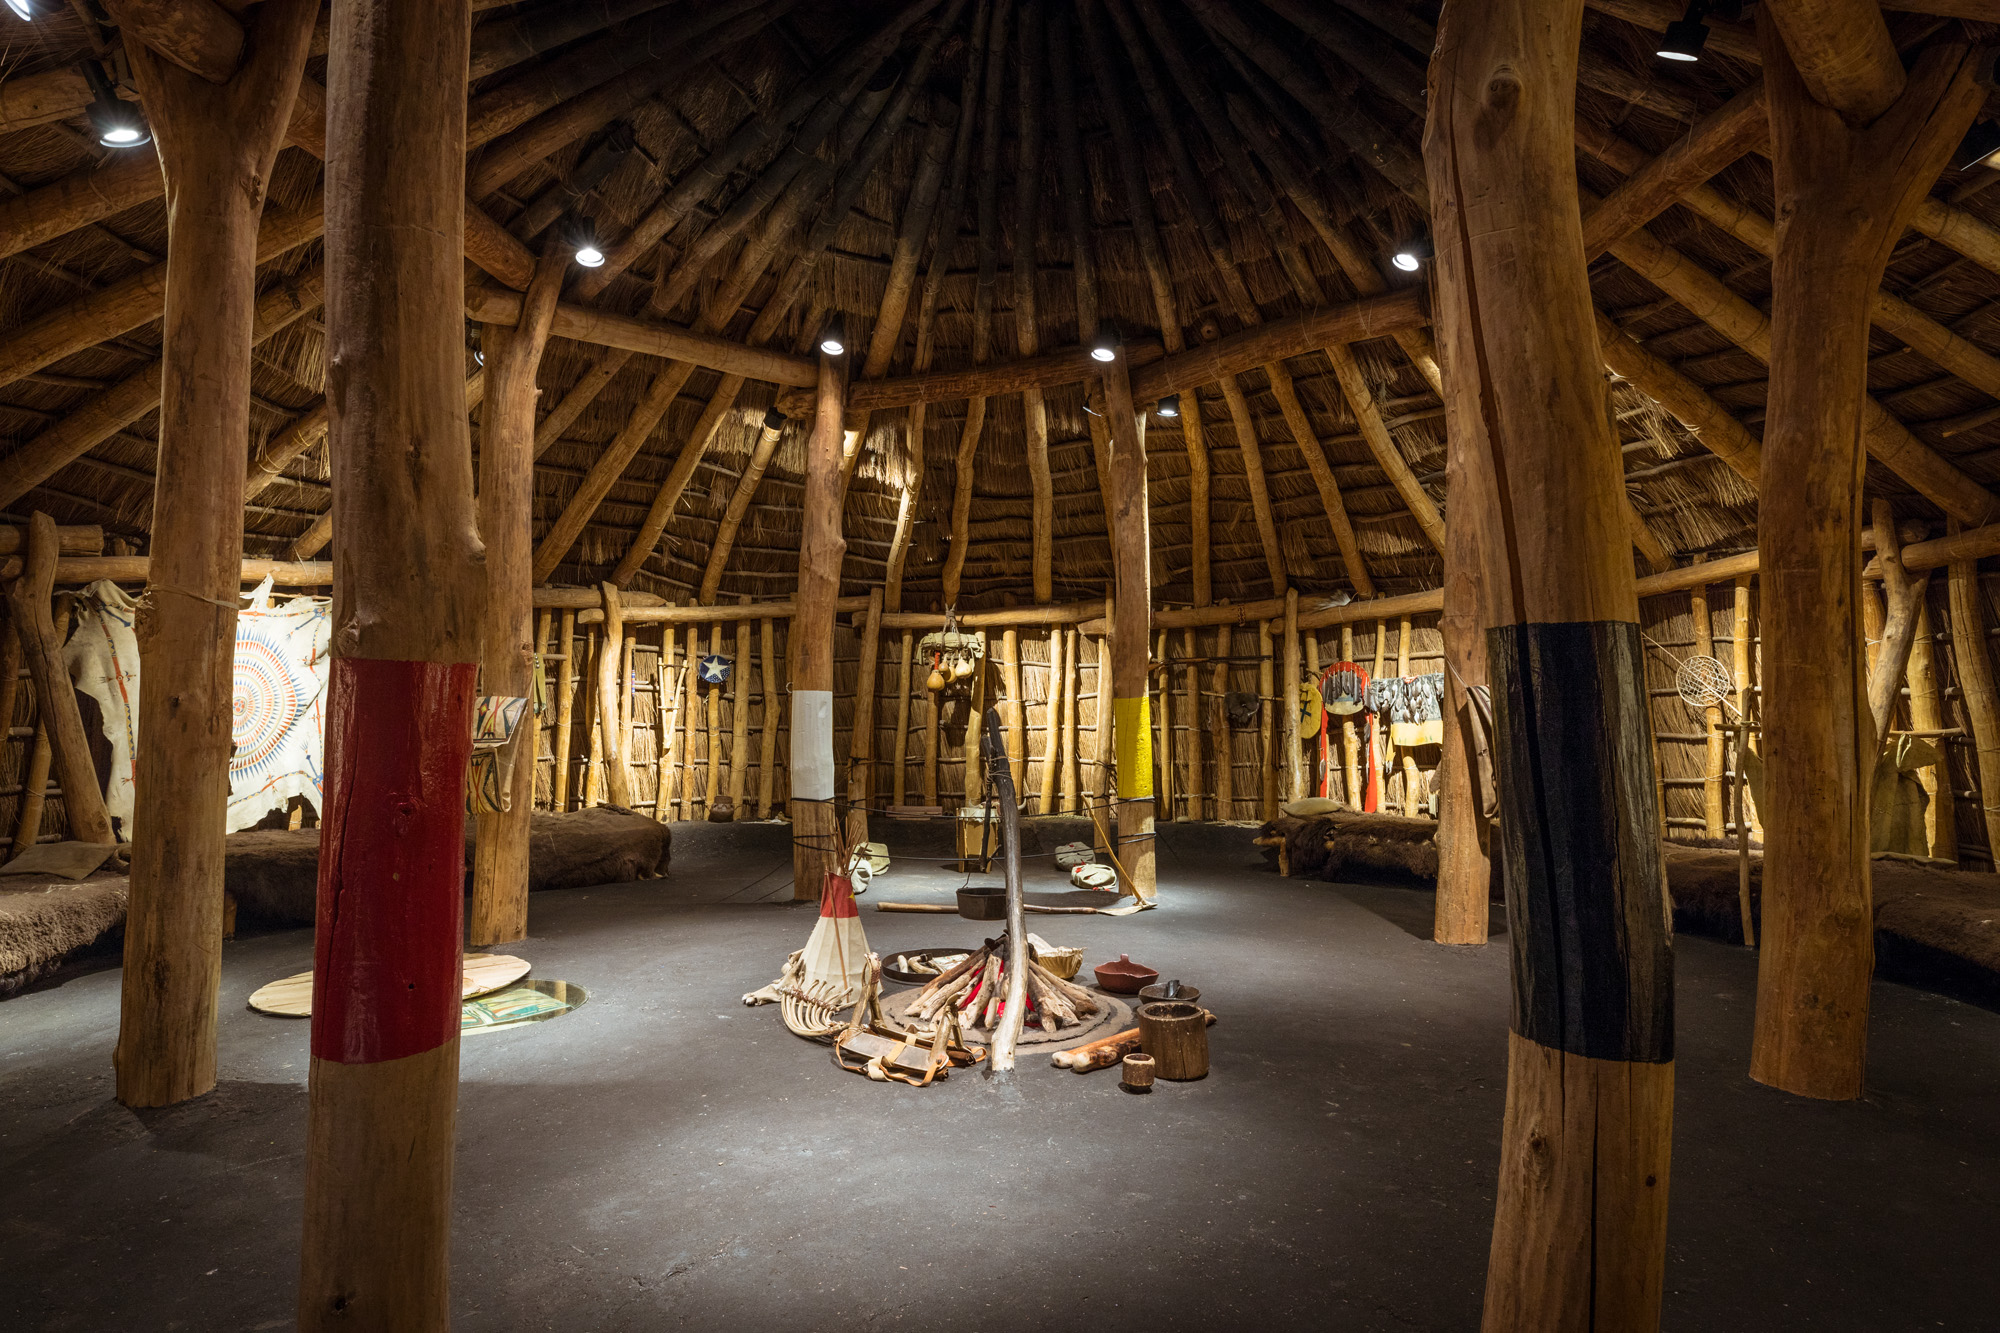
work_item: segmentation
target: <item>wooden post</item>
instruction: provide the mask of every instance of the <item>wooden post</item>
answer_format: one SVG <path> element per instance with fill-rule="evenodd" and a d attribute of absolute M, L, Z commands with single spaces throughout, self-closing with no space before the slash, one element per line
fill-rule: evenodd
<path fill-rule="evenodd" d="M 1118 856 L 1130 879 L 1125 888 L 1141 901 L 1152 902 L 1157 894 L 1154 841 L 1155 808 L 1150 743 L 1148 648 L 1151 636 L 1150 530 L 1143 418 L 1134 409 L 1125 350 L 1121 345 L 1102 375 L 1111 435 L 1114 512 L 1112 525 L 1117 614 L 1110 631 L 1110 695 L 1115 722 Z M 1098 713 L 1102 727 L 1107 696 L 1105 673 L 1099 672 Z"/>
<path fill-rule="evenodd" d="M 892 804 L 899 807 L 907 804 L 907 750 L 911 711 L 915 704 L 912 695 L 912 676 L 915 637 L 914 631 L 906 629 L 901 632 L 896 712 L 896 738 L 892 774 Z"/>
<path fill-rule="evenodd" d="M 705 691 L 706 705 L 706 778 L 704 788 L 704 815 L 712 815 L 723 797 L 721 782 L 722 738 L 725 733 L 722 716 L 725 690 L 719 685 L 712 685 Z M 720 656 L 724 643 L 725 625 L 716 621 L 710 626 L 708 652 Z"/>
<path fill-rule="evenodd" d="M 1351 715 L 1344 715 L 1342 723 L 1342 751 L 1344 767 L 1345 799 L 1354 811 L 1360 811 L 1362 807 L 1361 765 L 1361 746 L 1359 730 Z M 1341 627 L 1341 659 L 1353 663 L 1355 650 L 1353 625 L 1345 622 Z M 1484 655 L 1483 638 L 1468 645 L 1467 652 L 1482 664 L 1480 679 L 1482 683 Z"/>
<path fill-rule="evenodd" d="M 794 897 L 801 901 L 817 901 L 825 874 L 839 870 L 846 862 L 833 800 L 835 795 L 832 737 L 832 636 L 840 570 L 846 547 L 841 531 L 841 451 L 845 396 L 845 361 L 820 354 L 814 419 L 807 441 L 803 519 L 795 614 L 788 631 L 788 676 L 791 686 L 791 812 L 794 834 Z"/>
<path fill-rule="evenodd" d="M 198 1096 L 214 1087 L 214 1038 L 223 914 L 223 811 L 227 804 L 243 484 L 260 219 L 272 165 L 284 139 L 317 7 L 313 0 L 267 4 L 208 78 L 192 72 L 152 45 L 163 33 L 129 34 L 124 48 L 148 110 L 166 183 L 169 248 L 164 298 L 162 380 L 149 588 L 134 626 L 142 657 L 155 665 L 140 681 L 132 858 L 117 1066 L 117 1096 L 129 1107 L 163 1106 Z M 66 763 L 68 736 L 51 730 L 71 825 L 93 842 L 90 792 L 99 790 L 93 766 Z M 59 729 L 65 722 L 61 701 L 50 711 Z"/>
<path fill-rule="evenodd" d="M 1047 681 L 1045 692 L 1042 762 L 1036 813 L 1042 815 L 1055 814 L 1061 758 L 1064 664 L 1064 626 L 1053 625 L 1049 634 Z"/>
<path fill-rule="evenodd" d="M 691 820 L 697 818 L 697 805 L 703 806 L 701 814 L 706 815 L 705 793 L 701 785 L 701 770 L 696 767 L 696 734 L 703 724 L 704 698 L 699 682 L 697 665 L 701 655 L 699 625 L 691 623 L 686 626 L 686 663 L 687 697 L 680 777 L 682 817 Z M 714 739 L 712 733 L 708 737 L 708 743 L 712 748 Z"/>
<path fill-rule="evenodd" d="M 554 622 L 554 609 L 542 609 L 538 615 L 535 627 L 534 648 L 536 663 L 542 667 L 545 687 L 551 630 Z M 542 714 L 532 711 L 526 721 L 533 727 L 533 743 L 531 773 L 535 775 L 531 780 L 531 808 L 538 800 L 540 764 L 545 756 L 542 734 L 543 727 Z M 531 696 L 531 709 L 535 706 Z"/>
<path fill-rule="evenodd" d="M 19 856 L 37 844 L 39 837 L 51 769 L 52 751 L 46 717 L 37 716 L 29 756 L 21 782 L 22 789 L 17 822 L 10 858 Z"/>
<path fill-rule="evenodd" d="M 465 84 L 470 32 L 469 0 L 415 5 L 352 0 L 334 7 L 330 43 L 327 261 L 328 391 L 336 527 L 334 633 L 315 955 L 310 1088 L 298 1320 L 301 1330 L 442 1328 L 449 1322 L 449 1228 L 462 975 L 463 797 L 486 580 L 476 523 L 467 421 L 461 404 Z"/>
<path fill-rule="evenodd" d="M 1946 725 L 1936 664 L 1934 635 L 1931 627 L 1929 599 L 1927 595 L 1918 599 L 1916 628 L 1908 670 L 1911 729 L 1917 731 L 1940 731 Z M 1926 815 L 1927 846 L 1930 857 L 1953 862 L 1958 861 L 1955 799 L 1949 779 L 1949 763 L 1942 762 L 1919 769 L 1919 777 L 1929 798 Z"/>
<path fill-rule="evenodd" d="M 530 575 L 536 378 L 567 264 L 564 249 L 557 243 L 539 261 L 517 326 L 483 325 L 481 335 L 485 369 L 481 430 L 479 517 L 489 579 L 483 638 L 481 689 L 488 695 L 523 697 L 532 695 L 537 642 L 531 640 L 534 616 Z M 537 763 L 515 763 L 508 811 L 477 817 L 468 942 L 475 947 L 519 940 L 527 935 L 529 831 Z M 539 722 L 530 713 L 522 719 L 533 741 L 539 734 Z"/>
<path fill-rule="evenodd" d="M 611 804 L 629 809 L 632 802 L 628 764 L 622 734 L 621 684 L 625 641 L 621 598 L 617 586 L 608 582 L 601 585 L 604 607 L 604 619 L 597 661 L 597 715 L 599 723 L 599 740 L 596 753 L 602 761 L 607 798 Z"/>
<path fill-rule="evenodd" d="M 736 621 L 735 652 L 732 674 L 732 740 L 728 791 L 734 820 L 743 821 L 751 817 L 745 805 L 747 791 L 750 707 L 753 696 L 750 673 L 751 641 L 751 621 Z M 747 594 L 738 597 L 741 604 L 752 600 Z"/>
<path fill-rule="evenodd" d="M 1928 575 L 1919 577 L 1905 569 L 1901 554 L 1901 542 L 1890 503 L 1878 497 L 1872 504 L 1877 538 L 1877 555 L 1874 563 L 1881 573 L 1888 610 L 1878 650 L 1870 664 L 1867 680 L 1867 701 L 1873 725 L 1872 746 L 1865 752 L 1870 756 L 1879 755 L 1887 743 L 1895 718 L 1896 706 L 1916 634 L 1919 611 L 1926 598 Z"/>
<path fill-rule="evenodd" d="M 1388 783 L 1389 765 L 1393 759 L 1394 747 L 1388 727 L 1378 718 L 1371 723 L 1375 740 L 1374 752 L 1367 757 L 1368 771 L 1364 776 L 1364 782 L 1377 785 L 1380 807 L 1385 809 L 1388 801 Z M 1370 680 L 1383 678 L 1387 671 L 1387 626 L 1385 620 L 1378 619 L 1375 623 L 1373 667 Z"/>
<path fill-rule="evenodd" d="M 604 633 L 585 634 L 590 646 L 585 678 L 592 684 L 585 692 L 583 728 L 588 739 L 581 788 L 581 807 L 593 808 L 602 803 L 602 746 L 603 740 L 602 695 L 598 680 L 606 644 Z"/>
<path fill-rule="evenodd" d="M 1452 399 L 1447 395 L 1447 493 L 1454 496 L 1445 530 L 1443 608 L 1440 622 L 1445 680 L 1443 744 L 1440 764 L 1439 871 L 1434 908 L 1433 940 L 1443 945 L 1482 946 L 1488 941 L 1493 880 L 1492 831 L 1480 777 L 1481 731 L 1471 690 L 1488 684 L 1483 584 L 1492 566 L 1484 532 L 1495 523 L 1487 494 L 1475 482 L 1460 483 L 1459 478 L 1484 466 L 1471 438 L 1451 420 Z M 1351 718 L 1342 719 L 1350 806 L 1361 809 L 1357 732 Z M 1351 662 L 1354 651 L 1352 626 L 1342 625 L 1342 656 Z"/>
<path fill-rule="evenodd" d="M 1232 652 L 1233 628 L 1225 625 L 1216 628 L 1214 654 L 1216 659 L 1212 670 L 1209 723 L 1215 742 L 1215 819 L 1226 822 L 1235 820 L 1234 799 L 1233 729 L 1227 711 L 1230 665 L 1228 659 Z"/>
<path fill-rule="evenodd" d="M 1116 600 L 1114 591 L 1108 589 L 1105 601 L 1105 632 L 1093 644 L 1093 761 L 1087 797 L 1094 809 L 1105 810 L 1113 806 L 1115 787 L 1112 778 L 1114 735 L 1113 712 L 1111 702 L 1110 646 L 1116 623 Z M 1094 844 L 1099 851 L 1107 853 L 1113 849 L 1107 833 L 1113 820 L 1108 817 L 1093 821 Z"/>
<path fill-rule="evenodd" d="M 30 520 L 22 574 L 5 588 L 8 607 L 34 689 L 38 712 L 46 728 L 73 841 L 115 843 L 70 678 L 62 660 L 62 637 L 53 619 L 53 582 L 60 540 L 53 520 L 38 511 Z M 213 998 L 206 1028 L 208 1087 L 213 1085 Z M 219 941 L 220 896 L 214 900 Z M 185 1039 L 203 1045 L 198 1031 Z"/>
<path fill-rule="evenodd" d="M 1703 782 L 1704 833 L 1708 838 L 1721 839 L 1725 830 L 1725 807 L 1724 777 L 1725 761 L 1722 710 L 1720 704 L 1711 704 L 1704 709 L 1703 718 L 1706 737 Z M 1707 588 L 1704 584 L 1690 590 L 1690 613 L 1692 622 L 1695 656 L 1714 658 L 1712 623 Z"/>
<path fill-rule="evenodd" d="M 1017 792 L 1022 790 L 1025 764 L 1025 706 L 1023 698 L 1018 629 L 1010 626 L 1004 628 L 1001 637 L 1000 668 L 1007 701 L 1001 711 L 1006 723 L 1005 742 L 1010 772 Z M 982 713 L 974 716 L 976 732 Z"/>
<path fill-rule="evenodd" d="M 1274 643 L 1270 621 L 1260 620 L 1258 624 L 1260 657 L 1259 671 L 1260 725 L 1259 763 L 1262 818 L 1268 821 L 1277 818 L 1279 811 L 1278 759 L 1274 732 L 1277 676 L 1273 655 Z"/>
<path fill-rule="evenodd" d="M 1280 673 L 1277 703 L 1280 721 L 1280 771 L 1282 776 L 1283 802 L 1297 801 L 1302 795 L 1299 687 L 1301 669 L 1298 618 L 1298 597 L 1296 589 L 1286 589 L 1282 667 Z"/>
<path fill-rule="evenodd" d="M 1062 752 L 1061 799 L 1061 813 L 1074 814 L 1079 811 L 1080 797 L 1078 743 L 1078 722 L 1081 636 L 1079 631 L 1072 627 L 1065 631 L 1065 656 Z"/>
<path fill-rule="evenodd" d="M 760 621 L 760 669 L 764 698 L 759 741 L 758 809 L 760 818 L 771 818 L 775 810 L 777 738 L 782 707 L 782 680 L 777 676 L 774 621 L 766 617 Z"/>
<path fill-rule="evenodd" d="M 552 739 L 553 760 L 552 809 L 559 813 L 569 809 L 571 751 L 574 714 L 576 631 L 574 610 L 564 609 L 561 618 L 560 641 L 561 647 L 556 692 L 554 733 Z"/>
<path fill-rule="evenodd" d="M 1186 732 L 1186 818 L 1199 821 L 1203 816 L 1204 776 L 1203 761 L 1203 725 L 1196 630 L 1190 626 L 1183 633 L 1184 651 L 1188 660 L 1185 669 L 1185 698 L 1184 713 Z"/>
<path fill-rule="evenodd" d="M 859 655 L 850 743 L 847 791 L 849 809 L 845 842 L 848 847 L 869 840 L 868 806 L 870 801 L 875 732 L 875 716 L 882 607 L 882 588 L 870 588 L 868 605 L 858 644 Z"/>
<path fill-rule="evenodd" d="M 1752 596 L 1750 575 L 1736 578 L 1734 585 L 1733 650 L 1733 671 L 1736 687 L 1736 712 L 1739 722 L 1752 723 L 1760 711 L 1755 704 L 1758 697 L 1753 678 L 1756 656 L 1754 652 L 1751 609 Z M 1761 825 L 1754 801 L 1745 793 L 1739 793 L 1738 804 L 1746 810 L 1750 829 L 1761 837 Z M 1756 750 L 1754 732 L 1738 734 L 1737 752 L 1741 777 L 1741 756 L 1746 749 Z"/>
<path fill-rule="evenodd" d="M 1951 642 L 1961 693 L 1975 745 L 1973 768 L 1990 858 L 2000 869 L 2000 691 L 1996 691 L 1994 666 L 1987 635 L 1985 600 L 1979 584 L 1976 560 L 1960 560 L 1947 565 L 1951 621 Z M 1957 531 L 1957 522 L 1949 522 L 1948 531 Z"/>
<path fill-rule="evenodd" d="M 1671 937 L 1652 788 L 1636 591 L 1582 246 L 1573 155 L 1574 86 L 1583 6 L 1575 0 L 1500 0 L 1444 10 L 1433 55 L 1425 150 L 1437 260 L 1434 282 L 1450 434 L 1465 466 L 1453 478 L 1453 510 L 1472 502 L 1495 576 L 1479 587 L 1496 716 L 1496 760 L 1514 983 L 1506 1118 L 1483 1322 L 1485 1330 L 1651 1329 L 1657 1325 L 1664 1264 L 1673 1085 Z"/>
<path fill-rule="evenodd" d="M 1403 746 L 1402 753 L 1404 778 L 1403 805 L 1405 816 L 1414 817 L 1421 813 L 1425 803 L 1422 798 L 1422 781 L 1414 753 L 1414 746 Z M 1398 652 L 1398 675 L 1406 679 L 1411 676 L 1410 653 L 1412 638 L 1411 618 L 1404 614 L 1399 621 Z"/>
<path fill-rule="evenodd" d="M 685 661 L 676 667 L 678 640 L 672 625 L 662 625 L 660 635 L 659 693 L 656 697 L 656 716 L 660 722 L 656 748 L 655 821 L 667 822 L 671 816 L 678 817 L 677 764 L 682 761 L 678 739 L 681 719 L 684 688 L 693 666 Z"/>
<path fill-rule="evenodd" d="M 1157 678 L 1158 706 L 1153 720 L 1155 728 L 1154 755 L 1157 766 L 1157 808 L 1170 822 L 1175 816 L 1175 775 L 1172 758 L 1173 746 L 1171 694 L 1172 684 L 1168 668 L 1170 635 L 1163 629 L 1157 636 L 1155 661 L 1159 666 L 1156 676 L 1149 674 L 1149 683 Z"/>
<path fill-rule="evenodd" d="M 1964 40 L 1942 40 L 1924 50 L 1895 104 L 1859 129 L 1814 99 L 1773 23 L 1760 24 L 1779 228 L 1773 271 L 1769 397 L 1760 492 L 1759 538 L 1767 664 L 1763 740 L 1770 769 L 1811 778 L 1766 786 L 1762 934 L 1751 1077 L 1799 1095 L 1854 1099 L 1862 1089 L 1873 956 L 1867 793 L 1875 752 L 1858 643 L 1859 533 L 1864 383 L 1869 352 L 1869 310 L 1891 251 L 1983 101 L 1978 58 Z"/>

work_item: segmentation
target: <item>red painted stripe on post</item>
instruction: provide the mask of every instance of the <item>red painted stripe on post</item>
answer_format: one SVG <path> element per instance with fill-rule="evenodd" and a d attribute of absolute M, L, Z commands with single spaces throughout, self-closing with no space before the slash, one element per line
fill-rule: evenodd
<path fill-rule="evenodd" d="M 331 665 L 323 822 L 319 866 L 311 1052 L 315 1057 L 353 1065 L 392 1060 L 434 1049 L 456 1036 L 460 1025 L 464 872 L 464 788 L 476 684 L 476 665 L 336 657 Z"/>

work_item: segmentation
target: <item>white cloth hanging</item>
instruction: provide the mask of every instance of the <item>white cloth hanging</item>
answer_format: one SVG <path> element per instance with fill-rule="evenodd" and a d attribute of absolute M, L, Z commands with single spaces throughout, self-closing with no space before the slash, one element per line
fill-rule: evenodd
<path fill-rule="evenodd" d="M 134 626 L 138 604 L 108 579 L 89 584 L 77 605 L 77 627 L 63 650 L 63 661 L 77 689 L 99 705 L 104 731 L 113 753 L 105 794 L 106 813 L 120 822 L 122 837 L 130 838 L 135 788 L 135 762 L 140 664 Z"/>

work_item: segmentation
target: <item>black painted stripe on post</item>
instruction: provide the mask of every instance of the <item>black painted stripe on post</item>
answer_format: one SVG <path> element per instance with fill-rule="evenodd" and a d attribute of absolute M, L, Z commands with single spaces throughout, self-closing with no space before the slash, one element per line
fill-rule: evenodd
<path fill-rule="evenodd" d="M 1638 625 L 1610 621 L 1521 624 L 1491 628 L 1487 644 L 1496 723 L 1495 754 L 1507 912 L 1512 941 L 1513 1029 L 1539 1045 L 1593 1058 L 1663 1063 L 1673 1059 L 1673 986 L 1670 914 L 1665 888 Z"/>

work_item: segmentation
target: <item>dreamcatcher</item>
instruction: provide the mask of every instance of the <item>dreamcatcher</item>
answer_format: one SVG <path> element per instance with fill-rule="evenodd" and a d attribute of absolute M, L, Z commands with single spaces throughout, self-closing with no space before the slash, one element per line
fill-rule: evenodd
<path fill-rule="evenodd" d="M 1675 683 L 1680 698 L 1693 712 L 1702 713 L 1709 707 L 1720 705 L 1728 708 L 1733 715 L 1741 716 L 1731 699 L 1735 686 L 1729 671 L 1718 659 L 1708 656 L 1695 656 L 1680 661 L 1676 673 Z"/>

